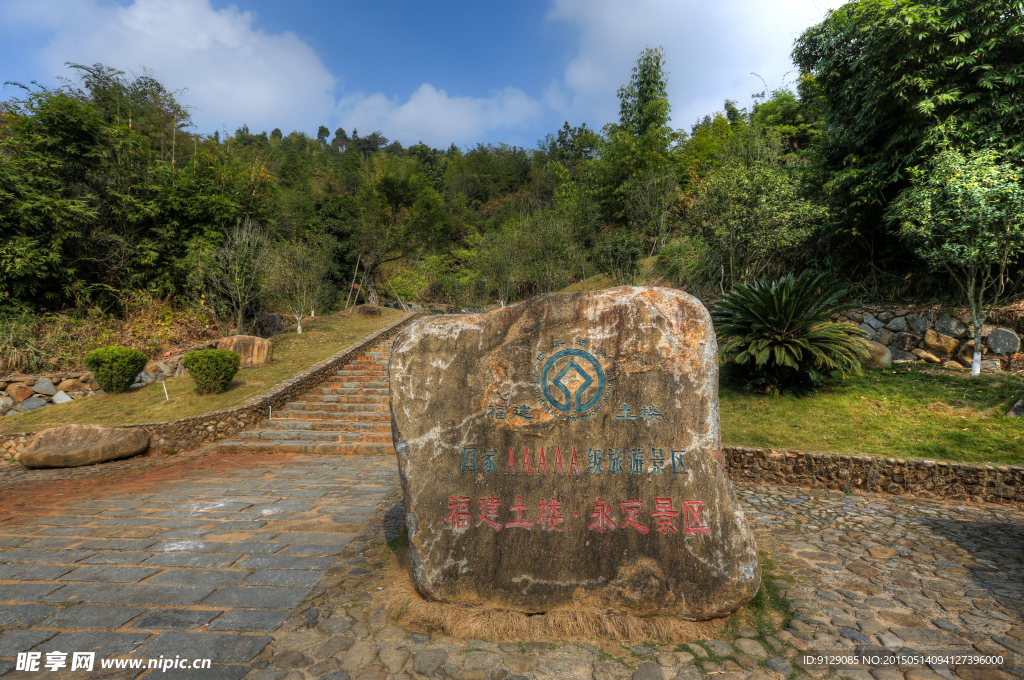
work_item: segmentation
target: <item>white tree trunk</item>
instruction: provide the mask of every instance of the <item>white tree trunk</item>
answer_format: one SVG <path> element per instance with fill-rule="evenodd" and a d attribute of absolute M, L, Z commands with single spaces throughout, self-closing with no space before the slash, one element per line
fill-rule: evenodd
<path fill-rule="evenodd" d="M 980 375 L 981 369 L 982 349 L 981 326 L 976 324 L 974 331 L 974 351 L 972 365 L 971 375 L 976 376 Z"/>

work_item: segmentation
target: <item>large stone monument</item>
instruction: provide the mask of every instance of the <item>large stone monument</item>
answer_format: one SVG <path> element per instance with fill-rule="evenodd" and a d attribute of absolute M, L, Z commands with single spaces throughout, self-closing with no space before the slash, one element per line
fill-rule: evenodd
<path fill-rule="evenodd" d="M 727 479 L 720 450 L 717 345 L 708 312 L 695 298 L 673 289 L 621 287 L 592 293 L 544 295 L 485 314 L 429 317 L 413 324 L 395 340 L 390 366 L 392 426 L 405 496 L 414 578 L 420 594 L 431 600 L 541 612 L 578 605 L 610 612 L 675 615 L 693 621 L 730 614 L 756 594 L 761 581 L 756 545 Z"/>

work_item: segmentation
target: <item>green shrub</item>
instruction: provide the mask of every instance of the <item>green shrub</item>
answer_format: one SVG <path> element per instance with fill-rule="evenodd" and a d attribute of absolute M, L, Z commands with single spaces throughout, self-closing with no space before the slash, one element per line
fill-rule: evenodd
<path fill-rule="evenodd" d="M 85 358 L 85 365 L 92 373 L 102 389 L 110 393 L 118 393 L 126 391 L 133 383 L 135 378 L 145 367 L 148 360 L 146 355 L 138 350 L 117 346 L 109 346 L 90 351 Z"/>
<path fill-rule="evenodd" d="M 238 353 L 228 350 L 198 350 L 186 354 L 182 359 L 183 364 L 196 384 L 198 391 L 205 394 L 221 393 L 227 390 L 233 378 L 239 369 L 241 357 Z"/>
<path fill-rule="evenodd" d="M 829 317 L 834 313 L 848 309 L 852 305 L 841 305 L 836 302 L 846 291 L 839 282 L 830 281 L 827 274 L 805 273 L 796 279 L 791 275 L 772 282 L 765 280 L 738 285 L 716 303 L 719 309 L 712 313 L 727 378 L 745 383 L 748 389 L 777 393 L 788 391 L 799 393 L 824 383 L 828 374 L 841 378 L 860 373 L 860 359 L 867 354 L 864 331 L 849 323 L 831 323 Z"/>

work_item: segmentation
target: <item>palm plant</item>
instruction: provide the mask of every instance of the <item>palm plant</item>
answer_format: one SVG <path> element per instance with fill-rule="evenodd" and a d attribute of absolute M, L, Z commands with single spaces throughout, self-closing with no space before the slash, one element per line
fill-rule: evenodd
<path fill-rule="evenodd" d="M 844 378 L 860 372 L 860 359 L 868 354 L 864 331 L 852 324 L 830 322 L 830 315 L 852 308 L 837 302 L 847 290 L 823 273 L 805 272 L 795 279 L 792 274 L 775 281 L 764 280 L 734 286 L 717 304 L 718 309 L 712 313 L 726 375 L 745 383 L 748 389 L 778 393 L 789 391 L 799 393 L 823 384 L 828 376 Z"/>

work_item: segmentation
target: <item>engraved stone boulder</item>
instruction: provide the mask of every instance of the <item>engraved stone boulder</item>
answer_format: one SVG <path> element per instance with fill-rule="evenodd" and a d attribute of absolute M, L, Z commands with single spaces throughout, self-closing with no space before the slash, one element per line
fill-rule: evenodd
<path fill-rule="evenodd" d="M 248 368 L 266 365 L 271 363 L 273 355 L 273 345 L 270 340 L 253 336 L 237 335 L 225 338 L 218 342 L 217 349 L 234 351 L 241 356 L 240 368 Z"/>
<path fill-rule="evenodd" d="M 96 425 L 73 424 L 47 429 L 35 435 L 27 447 L 17 457 L 18 462 L 28 468 L 57 468 L 81 466 L 130 457 L 142 452 L 148 447 L 149 439 L 146 431 L 135 428 L 118 428 Z"/>
<path fill-rule="evenodd" d="M 488 313 L 427 318 L 410 325 L 395 341 L 390 366 L 392 425 L 405 497 L 414 580 L 421 595 L 431 600 L 533 612 L 589 607 L 608 612 L 675 615 L 693 621 L 729 615 L 755 595 L 761 580 L 755 540 L 726 477 L 720 445 L 717 344 L 708 311 L 693 297 L 672 289 L 623 287 L 590 293 L 544 295 Z"/>

